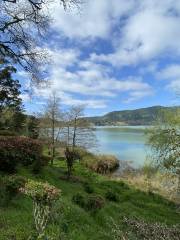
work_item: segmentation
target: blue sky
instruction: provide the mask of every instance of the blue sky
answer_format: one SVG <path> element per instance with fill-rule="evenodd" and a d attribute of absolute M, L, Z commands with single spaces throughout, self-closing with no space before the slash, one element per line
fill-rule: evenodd
<path fill-rule="evenodd" d="M 40 110 L 50 94 L 54 89 L 61 100 L 62 108 L 67 108 L 73 105 L 82 104 L 86 106 L 86 115 L 101 115 L 110 111 L 125 109 L 132 109 L 156 105 L 162 105 L 167 106 L 180 104 L 177 94 L 180 90 L 180 1 L 172 0 L 85 0 L 80 9 L 72 9 L 65 12 L 58 1 L 54 1 L 48 11 L 50 11 L 54 20 L 51 24 L 51 28 L 43 47 L 49 52 L 51 59 L 47 69 L 50 86 L 47 88 L 40 88 L 34 87 L 34 94 L 30 99 L 27 94 L 23 93 L 22 95 L 25 107 L 28 112 L 36 112 Z M 20 80 L 27 76 L 21 70 L 18 76 Z M 23 88 L 27 87 L 27 81 Z"/>

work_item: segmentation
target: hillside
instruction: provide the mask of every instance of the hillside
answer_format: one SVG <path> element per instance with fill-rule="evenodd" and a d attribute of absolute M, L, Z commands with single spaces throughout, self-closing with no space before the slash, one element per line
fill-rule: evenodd
<path fill-rule="evenodd" d="M 57 239 L 70 240 L 97 240 L 102 239 L 106 240 L 125 239 L 131 240 L 144 239 L 156 239 L 152 238 L 144 237 L 142 229 L 138 230 L 133 228 L 133 224 L 132 219 L 140 220 L 150 224 L 148 228 L 154 223 L 166 224 L 171 228 L 171 232 L 174 231 L 171 227 L 179 222 L 179 216 L 173 203 L 156 194 L 149 194 L 129 186 L 121 181 L 110 181 L 107 177 L 98 175 L 82 167 L 78 162 L 75 166 L 74 172 L 76 177 L 75 181 L 68 181 L 63 178 L 66 171 L 66 167 L 64 161 L 57 161 L 54 166 L 48 166 L 38 175 L 34 175 L 27 169 L 19 169 L 18 174 L 25 177 L 39 181 L 47 182 L 62 190 L 62 194 L 61 198 L 57 203 L 53 212 L 53 221 L 50 220 L 47 231 L 48 235 L 52 237 L 47 239 L 59 240 Z M 0 220 L 0 240 L 26 240 L 32 232 L 33 227 L 32 204 L 32 200 L 22 195 L 16 197 L 13 201 L 9 203 L 8 207 L 0 207 L 0 211 L 1 215 Z M 73 197 L 79 194 L 87 199 L 95 196 L 99 196 L 103 199 L 104 203 L 103 207 L 96 212 L 87 210 L 80 206 L 80 200 L 76 203 L 72 202 Z M 111 198 L 107 199 L 107 193 L 114 191 L 118 197 L 118 200 Z M 124 234 L 128 231 L 129 233 L 128 238 L 121 238 L 119 234 Z M 87 182 L 90 186 L 91 192 L 87 189 Z M 130 219 L 128 224 L 124 222 L 124 219 Z M 179 239 L 178 237 L 170 238 L 162 239 Z"/>
<path fill-rule="evenodd" d="M 92 123 L 97 126 L 114 125 L 153 125 L 154 121 L 156 121 L 158 115 L 162 110 L 165 111 L 175 111 L 178 109 L 180 109 L 180 107 L 166 107 L 158 106 L 154 106 L 152 107 L 144 108 L 132 110 L 115 111 L 108 113 L 103 116 L 93 117 L 88 117 L 87 119 Z"/>

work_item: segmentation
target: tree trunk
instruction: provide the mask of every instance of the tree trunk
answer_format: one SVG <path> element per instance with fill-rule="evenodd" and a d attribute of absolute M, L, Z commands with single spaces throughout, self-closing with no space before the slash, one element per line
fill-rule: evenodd
<path fill-rule="evenodd" d="M 53 165 L 53 163 L 55 155 L 55 125 L 54 112 L 52 115 L 52 154 L 51 165 Z"/>
<path fill-rule="evenodd" d="M 77 126 L 76 125 L 76 120 L 77 122 L 76 117 L 74 121 L 74 126 L 73 139 L 73 150 L 74 150 L 76 143 L 76 130 Z"/>
<path fill-rule="evenodd" d="M 180 172 L 178 172 L 177 175 L 178 179 L 177 192 L 177 197 L 179 201 L 180 199 Z"/>
<path fill-rule="evenodd" d="M 67 143 L 68 147 L 69 145 L 69 140 L 70 128 L 69 130 L 70 127 L 68 125 L 68 130 Z"/>

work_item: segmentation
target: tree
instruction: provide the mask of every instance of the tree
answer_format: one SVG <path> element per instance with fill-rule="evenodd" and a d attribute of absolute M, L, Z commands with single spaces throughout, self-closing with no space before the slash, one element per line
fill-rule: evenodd
<path fill-rule="evenodd" d="M 67 128 L 67 139 L 68 145 L 70 145 L 74 148 L 79 146 L 80 147 L 90 148 L 96 146 L 95 136 L 94 131 L 95 130 L 92 126 L 88 120 L 83 117 L 84 115 L 84 107 L 83 105 L 80 105 L 76 106 L 72 106 L 66 114 L 66 116 L 67 116 L 65 125 Z"/>
<path fill-rule="evenodd" d="M 15 68 L 6 64 L 3 65 L 0 65 L 0 128 L 3 129 L 8 129 L 19 132 L 22 128 L 25 120 L 25 116 L 23 113 L 22 100 L 20 96 L 21 91 L 20 90 L 21 86 L 18 80 L 14 80 L 11 75 L 16 72 Z"/>
<path fill-rule="evenodd" d="M 67 145 L 65 150 L 65 154 L 68 172 L 68 179 L 71 176 L 74 163 L 78 158 L 77 146 L 78 147 L 89 148 L 95 145 L 95 135 L 93 130 L 94 130 L 90 124 L 87 120 L 83 118 L 84 114 L 84 108 L 83 104 L 78 106 L 72 106 L 66 114 L 66 121 L 64 126 L 67 127 L 67 137 L 64 138 L 67 139 Z"/>
<path fill-rule="evenodd" d="M 10 66 L 0 65 L 0 111 L 1 113 L 3 109 L 7 107 L 20 108 L 22 100 L 21 99 L 19 96 L 20 96 L 20 88 L 21 86 L 18 80 L 16 80 L 12 79 L 12 74 L 16 72 L 16 70 L 14 67 Z"/>
<path fill-rule="evenodd" d="M 154 128 L 149 131 L 149 139 L 148 144 L 151 146 L 153 159 L 154 159 L 158 166 L 164 168 L 169 171 L 174 172 L 176 175 L 177 173 L 178 181 L 177 193 L 179 196 L 180 192 L 180 128 L 179 130 L 180 122 L 180 112 L 178 108 L 175 113 L 169 112 L 168 113 L 162 112 L 162 114 L 157 124 Z"/>
<path fill-rule="evenodd" d="M 39 82 L 43 78 L 42 70 L 41 66 L 45 63 L 47 55 L 45 51 L 37 46 L 42 46 L 42 37 L 44 37 L 47 30 L 49 26 L 50 20 L 47 9 L 51 1 L 52 0 L 1 0 L 0 3 L 1 14 L 0 15 L 0 62 L 7 60 L 12 64 L 16 63 L 23 67 L 25 70 L 31 74 L 32 79 Z M 59 0 L 63 5 L 65 9 L 69 5 L 71 6 L 79 3 L 79 0 Z"/>
<path fill-rule="evenodd" d="M 71 177 L 72 173 L 73 166 L 75 158 L 74 149 L 69 147 L 70 146 L 66 146 L 64 154 L 65 154 L 66 161 L 67 165 L 67 169 L 68 179 Z"/>
<path fill-rule="evenodd" d="M 63 126 L 61 121 L 62 119 L 62 114 L 60 110 L 60 100 L 57 95 L 55 91 L 53 91 L 47 101 L 43 115 L 41 118 L 41 126 L 40 124 L 41 132 L 41 136 L 47 138 L 48 141 L 50 145 L 50 149 L 52 158 L 51 164 L 53 164 L 53 161 L 55 157 L 55 153 L 56 145 L 59 139 L 59 135 L 61 130 Z"/>
<path fill-rule="evenodd" d="M 37 139 L 39 135 L 39 119 L 38 119 L 34 116 L 28 116 L 26 122 L 27 133 L 28 137 L 35 139 Z"/>

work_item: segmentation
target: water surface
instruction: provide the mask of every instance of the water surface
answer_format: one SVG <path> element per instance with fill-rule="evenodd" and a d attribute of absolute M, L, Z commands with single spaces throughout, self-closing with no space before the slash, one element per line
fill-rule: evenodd
<path fill-rule="evenodd" d="M 96 130 L 96 135 L 98 142 L 97 152 L 103 154 L 103 153 L 115 155 L 118 159 L 132 162 L 133 166 L 137 167 L 142 166 L 146 159 L 148 152 L 147 146 L 146 145 L 147 137 L 143 131 L 147 128 L 144 126 L 123 126 L 119 127 L 97 127 Z"/>

